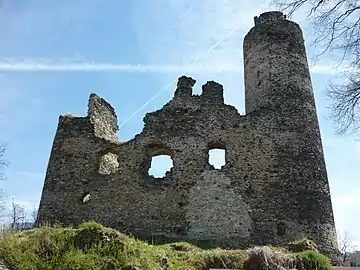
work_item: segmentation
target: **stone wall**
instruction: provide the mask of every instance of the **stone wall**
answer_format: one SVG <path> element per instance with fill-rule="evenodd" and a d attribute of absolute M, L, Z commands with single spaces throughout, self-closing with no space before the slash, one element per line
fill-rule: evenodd
<path fill-rule="evenodd" d="M 300 27 L 277 13 L 264 13 L 244 39 L 244 52 L 246 103 L 246 115 L 240 115 L 234 107 L 224 104 L 222 85 L 212 81 L 206 83 L 202 88 L 202 94 L 198 96 L 191 93 L 196 80 L 185 76 L 179 78 L 173 99 L 160 110 L 146 114 L 143 131 L 131 140 L 121 143 L 116 140 L 117 119 L 113 108 L 105 101 L 94 94 L 90 96 L 88 116 L 82 117 L 60 116 L 57 132 L 53 144 L 42 195 L 37 223 L 48 222 L 69 225 L 92 220 L 134 235 L 158 241 L 180 240 L 194 240 L 234 248 L 241 248 L 252 245 L 273 244 L 281 245 L 304 236 L 314 239 L 324 253 L 331 253 L 336 247 L 335 228 L 330 195 L 316 111 L 304 44 Z M 152 157 L 159 155 L 170 155 L 174 166 L 164 178 L 158 179 L 148 175 Z M 226 164 L 220 169 L 215 169 L 208 163 L 209 149 L 224 149 Z"/>

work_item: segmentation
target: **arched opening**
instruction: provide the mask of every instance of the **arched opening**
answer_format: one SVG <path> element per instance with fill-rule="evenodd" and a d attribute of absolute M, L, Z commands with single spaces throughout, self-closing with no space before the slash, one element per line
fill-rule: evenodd
<path fill-rule="evenodd" d="M 170 155 L 166 155 L 162 154 L 164 155 L 153 156 L 152 158 L 150 167 L 148 172 L 149 176 L 153 176 L 155 178 L 162 178 L 166 176 L 166 173 L 170 172 L 170 170 L 173 166 L 173 162 Z"/>

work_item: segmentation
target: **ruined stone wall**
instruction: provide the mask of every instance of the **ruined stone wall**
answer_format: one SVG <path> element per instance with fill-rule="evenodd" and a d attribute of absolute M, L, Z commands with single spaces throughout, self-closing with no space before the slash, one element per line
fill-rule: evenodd
<path fill-rule="evenodd" d="M 117 229 L 154 240 L 196 240 L 233 248 L 242 248 L 250 245 L 281 244 L 306 236 L 315 239 L 322 251 L 329 253 L 336 247 L 335 229 L 329 189 L 313 95 L 302 33 L 298 25 L 285 19 L 280 13 L 265 13 L 255 20 L 256 24 L 245 37 L 244 53 L 246 99 L 247 115 L 241 116 L 233 106 L 224 104 L 222 85 L 211 81 L 202 86 L 202 95 L 192 95 L 192 89 L 196 80 L 184 76 L 179 79 L 173 98 L 160 110 L 145 115 L 143 131 L 131 140 L 121 143 L 116 139 L 117 120 L 114 110 L 107 102 L 93 94 L 90 96 L 88 115 L 84 117 L 61 116 L 52 149 L 42 195 L 37 223 L 48 222 L 68 225 L 93 220 Z M 171 156 L 174 166 L 163 179 L 157 179 L 148 175 L 152 157 L 163 154 Z M 220 169 L 214 169 L 208 162 L 209 149 L 224 148 L 226 164 Z"/>

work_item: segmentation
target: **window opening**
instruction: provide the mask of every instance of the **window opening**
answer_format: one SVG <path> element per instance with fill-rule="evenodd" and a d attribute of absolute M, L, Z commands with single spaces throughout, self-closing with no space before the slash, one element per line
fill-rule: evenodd
<path fill-rule="evenodd" d="M 209 150 L 209 164 L 213 166 L 214 166 L 215 169 L 219 169 L 226 164 L 225 159 L 225 149 L 213 149 Z"/>
<path fill-rule="evenodd" d="M 160 156 L 156 156 L 152 157 L 150 169 L 149 168 L 148 174 L 156 178 L 161 178 L 165 177 L 167 172 L 170 172 L 170 170 L 173 166 L 173 162 L 170 156 L 168 155 L 158 155 Z"/>

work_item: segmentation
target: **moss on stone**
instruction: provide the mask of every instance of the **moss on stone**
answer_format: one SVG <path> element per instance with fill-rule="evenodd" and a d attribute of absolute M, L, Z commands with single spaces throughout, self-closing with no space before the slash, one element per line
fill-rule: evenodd
<path fill-rule="evenodd" d="M 301 252 L 310 250 L 317 251 L 318 251 L 318 248 L 315 242 L 309 239 L 305 238 L 289 243 L 288 248 L 289 251 L 294 252 Z"/>

